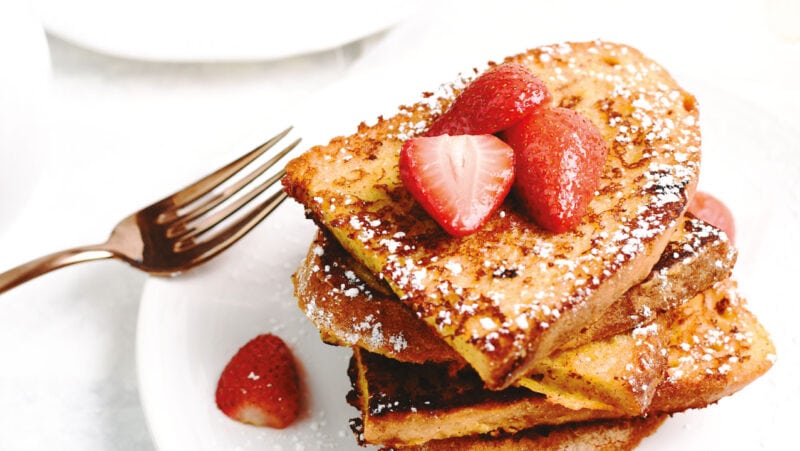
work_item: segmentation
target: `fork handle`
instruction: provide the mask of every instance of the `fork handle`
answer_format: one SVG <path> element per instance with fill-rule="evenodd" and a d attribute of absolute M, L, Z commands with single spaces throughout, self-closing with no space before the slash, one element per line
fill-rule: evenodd
<path fill-rule="evenodd" d="M 116 255 L 102 245 L 94 245 L 92 246 L 78 247 L 53 253 L 30 261 L 0 274 L 0 294 L 32 279 L 49 272 L 63 267 L 83 262 L 112 258 Z"/>

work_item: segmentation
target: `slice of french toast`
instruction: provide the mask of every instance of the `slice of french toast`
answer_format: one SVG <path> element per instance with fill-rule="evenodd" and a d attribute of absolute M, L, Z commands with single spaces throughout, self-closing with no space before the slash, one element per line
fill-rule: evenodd
<path fill-rule="evenodd" d="M 715 283 L 729 277 L 737 259 L 737 251 L 724 232 L 709 224 L 688 214 L 683 217 L 661 256 L 645 280 L 634 286 L 626 292 L 603 313 L 599 320 L 572 337 L 562 348 L 575 347 L 612 336 L 652 322 L 654 318 L 673 309 Z"/>
<path fill-rule="evenodd" d="M 300 307 L 319 330 L 324 342 L 345 346 L 355 346 L 401 361 L 418 363 L 433 362 L 463 362 L 460 356 L 406 306 L 399 302 L 382 281 L 378 280 L 326 233 L 320 230 L 306 257 L 293 276 L 294 292 Z M 698 219 L 687 215 L 682 217 L 664 252 L 646 279 L 629 290 L 604 313 L 600 320 L 572 338 L 563 348 L 571 348 L 619 334 L 649 323 L 659 314 L 665 312 L 730 275 L 736 259 L 736 252 L 724 232 Z"/>
<path fill-rule="evenodd" d="M 431 362 L 453 362 L 463 366 L 463 359 L 424 322 L 418 319 L 414 313 L 367 271 L 359 270 L 364 267 L 352 258 L 328 233 L 319 230 L 306 257 L 292 277 L 295 296 L 301 309 L 317 328 L 323 341 L 327 343 L 342 346 L 355 346 L 399 361 L 420 363 Z"/>
<path fill-rule="evenodd" d="M 345 251 L 325 231 L 318 231 L 306 257 L 292 277 L 295 296 L 301 309 L 319 330 L 322 341 L 333 345 L 359 347 L 400 361 L 421 363 L 428 362 L 451 362 L 464 366 L 462 358 L 424 322 L 419 320 L 414 313 L 367 271 Z"/>
<path fill-rule="evenodd" d="M 546 397 L 517 386 L 500 391 L 485 390 L 479 377 L 467 367 L 453 374 L 447 366 L 430 364 L 423 365 L 403 363 L 355 349 L 350 374 L 355 394 L 349 400 L 361 411 L 362 437 L 365 442 L 393 446 L 417 445 L 430 441 L 462 436 L 496 433 L 514 433 L 531 427 L 630 417 L 623 412 L 615 410 L 572 409 L 548 401 Z M 658 332 L 665 338 L 663 351 L 668 362 L 662 382 L 658 386 L 645 414 L 672 413 L 705 406 L 738 391 L 768 370 L 773 363 L 775 348 L 767 333 L 737 293 L 733 282 L 725 281 L 696 296 L 671 312 L 667 329 Z"/>
<path fill-rule="evenodd" d="M 537 450 L 563 451 L 572 450 L 619 451 L 635 449 L 643 439 L 653 434 L 668 417 L 665 413 L 644 417 L 614 420 L 605 420 L 582 423 L 573 423 L 550 427 L 532 428 L 512 434 L 469 436 L 428 442 L 418 446 L 401 448 L 407 451 L 510 451 Z"/>
<path fill-rule="evenodd" d="M 564 345 L 577 332 L 593 324 L 619 296 L 645 278 L 661 254 L 695 190 L 700 160 L 700 135 L 696 99 L 681 88 L 662 67 L 631 47 L 597 41 L 543 46 L 506 59 L 528 66 L 547 86 L 556 105 L 577 110 L 598 126 L 610 149 L 598 189 L 581 223 L 572 231 L 559 234 L 547 233 L 526 217 L 511 195 L 480 231 L 459 239 L 448 235 L 421 208 L 399 182 L 398 153 L 405 140 L 423 131 L 450 103 L 467 80 L 459 80 L 389 118 L 380 118 L 374 125 L 361 124 L 353 135 L 334 138 L 329 144 L 315 147 L 289 163 L 283 182 L 288 194 L 305 206 L 308 215 L 329 231 L 352 256 L 385 281 L 402 300 L 477 371 L 488 387 L 502 390 L 530 372 L 535 364 Z"/>
<path fill-rule="evenodd" d="M 530 375 L 520 379 L 519 384 L 534 391 L 544 394 L 549 402 L 561 404 L 575 410 L 584 408 L 610 410 L 633 416 L 642 414 L 649 406 L 658 386 L 665 378 L 668 361 L 665 351 L 665 335 L 663 331 L 668 319 L 665 315 L 650 325 L 557 353 L 539 362 Z"/>

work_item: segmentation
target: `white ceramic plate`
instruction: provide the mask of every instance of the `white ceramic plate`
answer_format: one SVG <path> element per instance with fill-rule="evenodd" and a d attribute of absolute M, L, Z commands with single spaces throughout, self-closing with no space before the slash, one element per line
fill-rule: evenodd
<path fill-rule="evenodd" d="M 353 413 L 343 398 L 349 387 L 346 371 L 349 355 L 346 351 L 322 344 L 316 331 L 300 311 L 293 297 L 290 276 L 308 248 L 314 227 L 304 219 L 302 209 L 292 202 L 286 202 L 253 233 L 209 265 L 174 280 L 152 279 L 146 284 L 139 318 L 137 356 L 143 406 L 151 432 L 159 449 L 165 451 L 235 449 L 239 450 L 294 449 L 300 444 L 306 444 L 305 449 L 345 449 L 354 443 L 346 421 Z M 307 406 L 300 420 L 290 428 L 280 431 L 243 425 L 229 419 L 216 408 L 214 394 L 218 377 L 231 356 L 248 340 L 263 332 L 272 332 L 282 337 L 294 352 L 300 365 Z"/>
<path fill-rule="evenodd" d="M 152 279 L 147 283 L 141 306 L 138 335 L 138 362 L 142 403 L 155 441 L 161 451 L 235 449 L 357 449 L 346 420 L 357 413 L 344 402 L 349 385 L 345 374 L 349 352 L 321 344 L 316 331 L 299 311 L 291 292 L 290 275 L 305 253 L 314 229 L 299 207 L 289 200 L 254 233 L 211 264 L 181 278 L 170 280 Z M 777 449 L 789 439 L 794 427 L 792 399 L 797 400 L 800 359 L 790 348 L 798 343 L 798 302 L 785 296 L 785 281 L 795 276 L 796 253 L 800 248 L 796 232 L 799 222 L 798 181 L 800 161 L 796 156 L 800 139 L 795 133 L 777 124 L 773 117 L 700 82 L 689 87 L 698 94 L 702 105 L 704 134 L 704 168 L 700 186 L 726 201 L 736 215 L 740 256 L 736 271 L 742 291 L 751 299 L 751 307 L 775 337 L 780 360 L 766 376 L 733 397 L 722 400 L 717 406 L 672 417 L 655 435 L 644 442 L 643 449 Z M 304 417 L 288 430 L 280 431 L 245 426 L 229 420 L 215 408 L 213 394 L 219 373 L 238 347 L 262 332 L 274 332 L 286 339 L 302 364 L 308 404 Z"/>
<path fill-rule="evenodd" d="M 250 0 L 35 0 L 46 30 L 64 39 L 99 52 L 136 59 L 179 62 L 265 60 L 334 48 L 385 29 L 415 10 L 421 2 L 349 0 L 330 1 L 312 0 L 272 1 Z"/>

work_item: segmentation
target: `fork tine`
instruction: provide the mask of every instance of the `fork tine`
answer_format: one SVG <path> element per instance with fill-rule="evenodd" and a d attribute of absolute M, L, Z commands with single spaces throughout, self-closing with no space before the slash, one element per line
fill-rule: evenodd
<path fill-rule="evenodd" d="M 214 195 L 185 214 L 172 217 L 162 216 L 160 223 L 164 224 L 168 224 L 172 223 L 167 230 L 166 233 L 169 238 L 173 238 L 185 233 L 188 229 L 187 224 L 201 217 L 230 198 L 263 174 L 272 167 L 299 144 L 301 140 L 298 138 L 268 160 L 256 169 L 222 191 Z M 264 189 L 277 181 L 275 177 L 280 178 L 284 172 L 282 168 L 280 175 L 274 176 L 268 180 L 271 180 Z M 252 199 L 253 195 L 248 200 Z"/>
<path fill-rule="evenodd" d="M 224 208 L 199 222 L 191 227 L 185 227 L 186 222 L 182 221 L 177 225 L 181 226 L 173 230 L 172 228 L 167 231 L 168 237 L 180 239 L 176 244 L 176 249 L 179 250 L 183 247 L 185 242 L 189 242 L 194 238 L 209 230 L 228 218 L 272 186 L 282 178 L 285 173 L 285 168 L 281 170 L 241 197 L 232 202 Z"/>
<path fill-rule="evenodd" d="M 282 190 L 280 190 L 253 209 L 246 215 L 238 219 L 235 223 L 231 224 L 215 235 L 212 239 L 195 243 L 193 239 L 191 244 L 184 247 L 183 252 L 187 252 L 192 254 L 192 260 L 198 264 L 211 258 L 223 251 L 236 242 L 244 236 L 264 219 L 287 198 L 287 194 Z"/>
<path fill-rule="evenodd" d="M 246 154 L 223 167 L 199 180 L 157 203 L 153 206 L 168 207 L 172 211 L 185 207 L 208 193 L 229 179 L 235 174 L 248 165 L 271 148 L 291 131 L 292 127 L 288 128 Z M 164 223 L 174 220 L 174 214 L 169 214 L 169 212 L 164 212 L 159 217 L 159 222 Z"/>

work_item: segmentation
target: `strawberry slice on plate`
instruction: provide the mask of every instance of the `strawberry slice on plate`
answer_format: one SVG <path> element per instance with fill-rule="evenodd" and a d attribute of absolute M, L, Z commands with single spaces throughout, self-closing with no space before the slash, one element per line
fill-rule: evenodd
<path fill-rule="evenodd" d="M 254 338 L 244 345 L 232 358 L 223 371 L 218 382 L 216 393 L 216 403 L 219 409 L 232 419 L 243 423 L 281 429 L 290 425 L 298 415 L 300 406 L 299 380 L 294 360 L 290 350 L 280 337 L 270 334 L 263 334 Z"/>
<path fill-rule="evenodd" d="M 472 233 L 482 226 L 502 202 L 510 189 L 514 176 L 514 150 L 508 145 L 493 135 L 461 135 L 457 136 L 442 135 L 434 137 L 420 137 L 409 140 L 402 146 L 399 163 L 400 177 L 405 187 L 429 214 L 452 236 L 462 236 Z"/>
<path fill-rule="evenodd" d="M 564 108 L 541 108 L 504 132 L 503 137 L 516 152 L 517 162 L 514 189 L 529 216 L 544 229 L 558 233 L 570 230 L 580 222 L 597 188 L 608 151 L 608 146 L 596 126 L 588 119 L 575 110 Z"/>
<path fill-rule="evenodd" d="M 436 136 L 444 134 L 455 135 L 471 134 L 475 135 L 496 133 L 509 127 L 541 105 L 550 103 L 550 95 L 544 83 L 524 66 L 517 63 L 504 63 L 487 70 L 466 87 L 453 102 L 449 109 L 432 124 L 424 136 Z"/>

